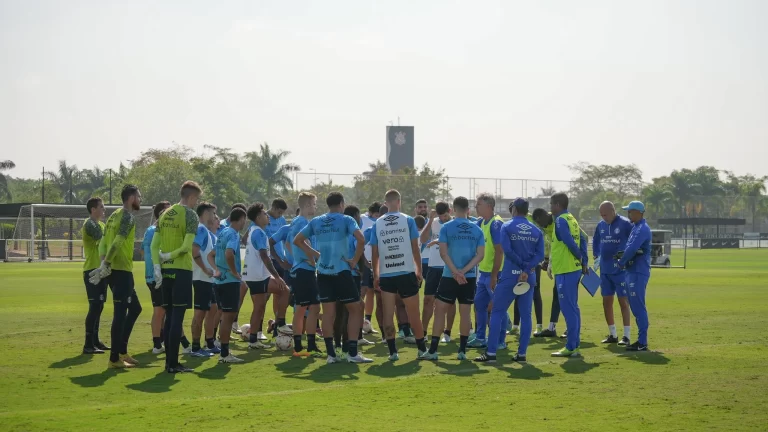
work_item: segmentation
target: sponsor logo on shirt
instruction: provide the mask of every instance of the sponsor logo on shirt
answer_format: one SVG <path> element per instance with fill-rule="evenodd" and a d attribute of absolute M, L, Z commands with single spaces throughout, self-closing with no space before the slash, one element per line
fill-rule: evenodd
<path fill-rule="evenodd" d="M 399 221 L 399 216 L 395 215 L 389 215 L 383 218 L 383 220 L 387 222 L 385 225 L 386 226 L 391 226 L 397 224 L 398 219 Z"/>

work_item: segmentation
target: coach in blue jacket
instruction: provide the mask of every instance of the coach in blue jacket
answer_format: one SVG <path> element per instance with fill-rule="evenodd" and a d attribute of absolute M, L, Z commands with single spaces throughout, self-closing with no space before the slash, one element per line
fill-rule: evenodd
<path fill-rule="evenodd" d="M 595 260 L 599 260 L 601 284 L 600 284 L 605 318 L 609 329 L 609 335 L 601 343 L 617 343 L 622 346 L 629 345 L 631 316 L 626 287 L 626 272 L 619 268 L 617 253 L 624 250 L 633 227 L 632 223 L 625 217 L 617 215 L 614 204 L 608 200 L 600 204 L 599 211 L 602 219 L 596 227 L 592 241 L 593 256 Z M 618 294 L 623 324 L 623 336 L 621 340 L 618 339 L 613 310 L 614 298 Z"/>
<path fill-rule="evenodd" d="M 645 207 L 641 201 L 633 201 L 622 209 L 628 211 L 628 216 L 633 225 L 626 247 L 620 255 L 619 267 L 627 271 L 627 288 L 631 310 L 636 319 L 638 330 L 638 340 L 627 347 L 627 351 L 648 351 L 647 335 L 649 322 L 645 299 L 647 286 L 650 276 L 651 254 L 651 230 L 644 218 Z"/>

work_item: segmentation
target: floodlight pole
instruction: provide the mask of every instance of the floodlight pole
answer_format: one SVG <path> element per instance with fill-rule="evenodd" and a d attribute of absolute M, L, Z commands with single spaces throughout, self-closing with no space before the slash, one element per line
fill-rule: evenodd
<path fill-rule="evenodd" d="M 34 239 L 35 235 L 34 222 L 34 204 L 30 206 L 30 241 L 28 247 L 28 256 L 30 260 L 34 258 Z"/>

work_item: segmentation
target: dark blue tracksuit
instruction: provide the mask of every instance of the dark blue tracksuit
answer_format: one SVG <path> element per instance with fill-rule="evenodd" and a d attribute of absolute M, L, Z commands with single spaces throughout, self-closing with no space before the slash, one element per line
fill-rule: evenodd
<path fill-rule="evenodd" d="M 600 258 L 600 262 L 601 292 L 602 296 L 612 296 L 616 294 L 620 297 L 627 297 L 626 284 L 626 272 L 619 267 L 618 262 L 614 257 L 617 253 L 625 249 L 630 233 L 633 229 L 633 225 L 627 218 L 617 215 L 611 223 L 609 224 L 602 220 L 598 223 L 592 240 L 593 256 Z"/>
<path fill-rule="evenodd" d="M 502 227 L 500 233 L 501 246 L 504 253 L 504 264 L 495 290 L 493 294 L 493 304 L 490 321 L 488 344 L 488 353 L 494 355 L 499 345 L 505 341 L 506 329 L 502 324 L 507 322 L 508 318 L 507 311 L 516 297 L 513 290 L 522 272 L 528 273 L 528 283 L 532 286 L 518 301 L 521 324 L 518 354 L 525 356 L 532 331 L 532 324 L 531 313 L 536 275 L 535 268 L 544 258 L 544 235 L 538 227 L 533 226 L 526 217 L 518 216 L 505 223 Z"/>
<path fill-rule="evenodd" d="M 620 267 L 626 269 L 627 275 L 627 287 L 630 309 L 635 317 L 638 330 L 638 343 L 647 345 L 648 341 L 647 334 L 649 322 L 645 299 L 647 286 L 650 277 L 651 255 L 651 243 L 652 237 L 650 228 L 647 224 L 645 218 L 634 224 L 623 255 L 619 262 Z"/>

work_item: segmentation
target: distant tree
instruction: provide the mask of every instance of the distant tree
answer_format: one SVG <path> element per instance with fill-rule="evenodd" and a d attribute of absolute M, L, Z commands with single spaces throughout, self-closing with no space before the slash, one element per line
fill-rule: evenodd
<path fill-rule="evenodd" d="M 1 171 L 7 171 L 15 168 L 15 163 L 9 160 L 0 161 L 0 196 L 5 196 L 9 202 L 12 200 L 12 195 L 10 190 L 8 186 L 7 178 Z"/>
<path fill-rule="evenodd" d="M 295 164 L 286 162 L 286 159 L 291 153 L 283 150 L 273 151 L 267 143 L 262 143 L 260 147 L 256 164 L 257 171 L 265 185 L 265 195 L 267 199 L 271 199 L 275 197 L 277 193 L 285 192 L 293 187 L 293 181 L 290 174 L 297 171 L 301 168 Z"/>

